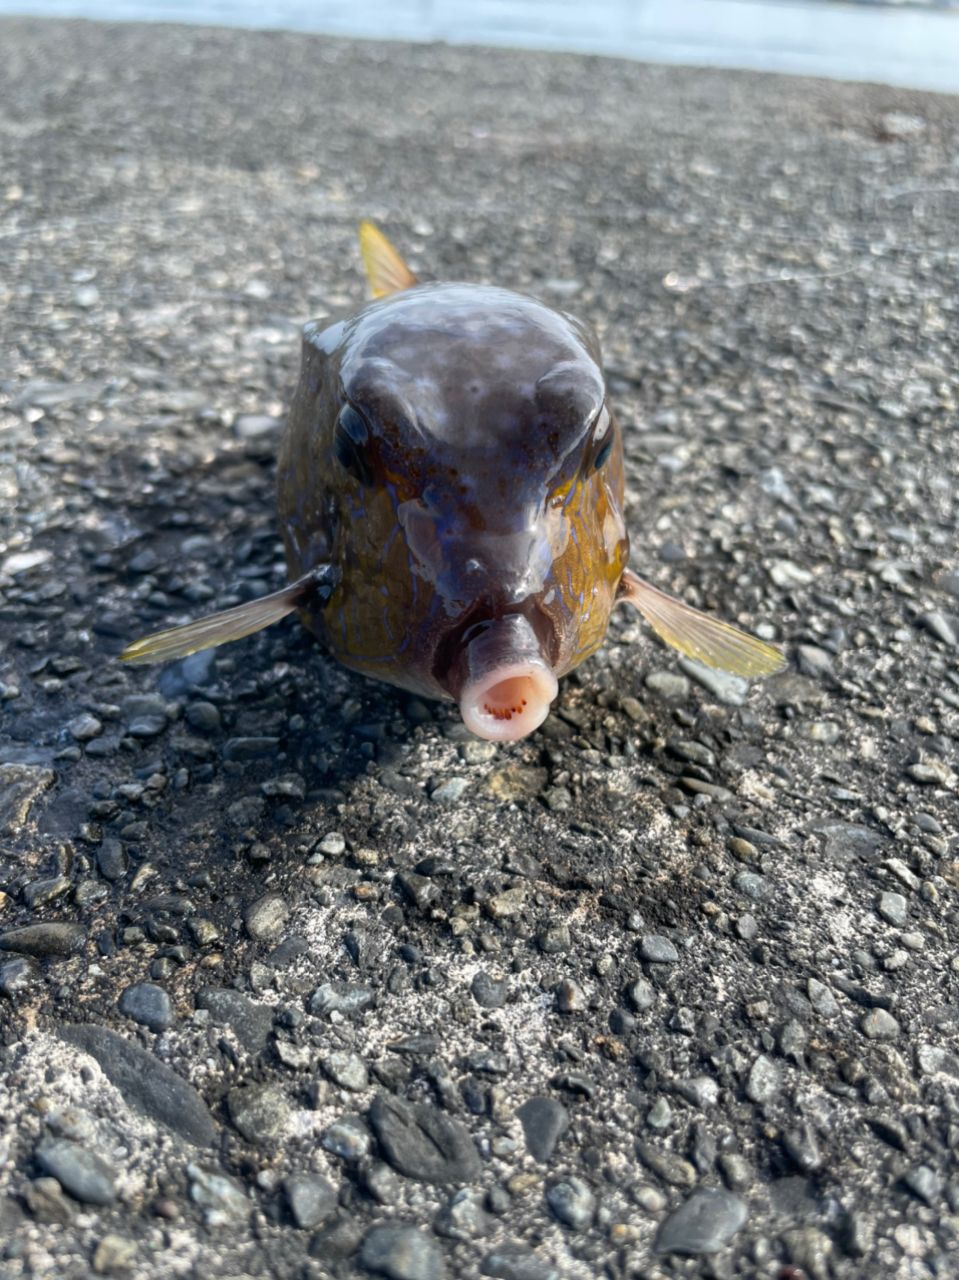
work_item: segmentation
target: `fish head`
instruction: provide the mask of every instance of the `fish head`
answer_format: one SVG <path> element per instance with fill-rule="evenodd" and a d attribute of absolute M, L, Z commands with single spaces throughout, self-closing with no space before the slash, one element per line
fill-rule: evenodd
<path fill-rule="evenodd" d="M 580 321 L 515 292 L 478 285 L 422 285 L 371 304 L 337 331 L 319 336 L 333 355 L 328 452 L 340 586 L 326 606 L 326 639 L 346 664 L 417 691 L 456 699 L 471 731 L 499 741 L 523 737 L 545 719 L 561 676 L 601 645 L 629 549 L 622 514 L 623 481 L 621 436 L 608 405 L 596 339 Z"/>

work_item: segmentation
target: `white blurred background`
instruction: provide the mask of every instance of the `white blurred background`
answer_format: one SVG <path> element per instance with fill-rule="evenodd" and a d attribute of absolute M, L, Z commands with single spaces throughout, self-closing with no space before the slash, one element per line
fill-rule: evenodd
<path fill-rule="evenodd" d="M 0 13 L 286 29 L 365 37 L 501 45 L 605 54 L 655 62 L 733 67 L 869 81 L 959 93 L 959 0 L 869 0 L 840 3 L 835 0 L 0 0 Z"/>

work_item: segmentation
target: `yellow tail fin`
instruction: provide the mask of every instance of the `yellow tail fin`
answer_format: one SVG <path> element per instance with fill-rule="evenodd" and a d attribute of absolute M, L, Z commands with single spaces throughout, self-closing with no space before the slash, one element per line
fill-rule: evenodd
<path fill-rule="evenodd" d="M 415 285 L 419 282 L 390 241 L 372 222 L 365 220 L 360 223 L 358 232 L 361 252 L 365 269 L 374 298 L 381 298 Z"/>

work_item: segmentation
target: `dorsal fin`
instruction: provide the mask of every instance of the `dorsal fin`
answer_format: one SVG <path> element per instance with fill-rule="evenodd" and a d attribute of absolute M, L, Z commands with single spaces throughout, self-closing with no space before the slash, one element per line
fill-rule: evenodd
<path fill-rule="evenodd" d="M 410 287 L 418 283 L 418 279 L 410 270 L 396 249 L 383 233 L 368 219 L 360 223 L 358 232 L 361 252 L 365 269 L 374 299 L 381 298 Z"/>

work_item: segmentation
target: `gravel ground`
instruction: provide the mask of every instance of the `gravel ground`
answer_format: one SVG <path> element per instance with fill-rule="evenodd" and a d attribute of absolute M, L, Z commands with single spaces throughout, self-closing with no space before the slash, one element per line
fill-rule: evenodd
<path fill-rule="evenodd" d="M 956 825 L 959 599 L 956 553 L 958 99 L 771 77 L 655 68 L 580 57 L 352 43 L 303 36 L 12 20 L 0 23 L 5 73 L 0 89 L 0 637 L 0 1273 L 2 1277 L 326 1277 L 761 1277 L 765 1280 L 953 1277 L 959 1220 L 959 842 Z M 685 667 L 622 611 L 602 652 L 566 681 L 554 715 L 532 739 L 505 749 L 467 739 L 454 712 L 353 676 L 330 661 L 296 622 L 165 669 L 123 670 L 115 655 L 137 633 L 257 594 L 283 580 L 271 495 L 276 434 L 297 369 L 299 324 L 363 298 L 353 230 L 359 215 L 378 217 L 424 272 L 524 287 L 590 318 L 603 334 L 613 395 L 626 431 L 634 566 L 666 587 L 788 645 L 791 670 L 755 689 Z"/>

